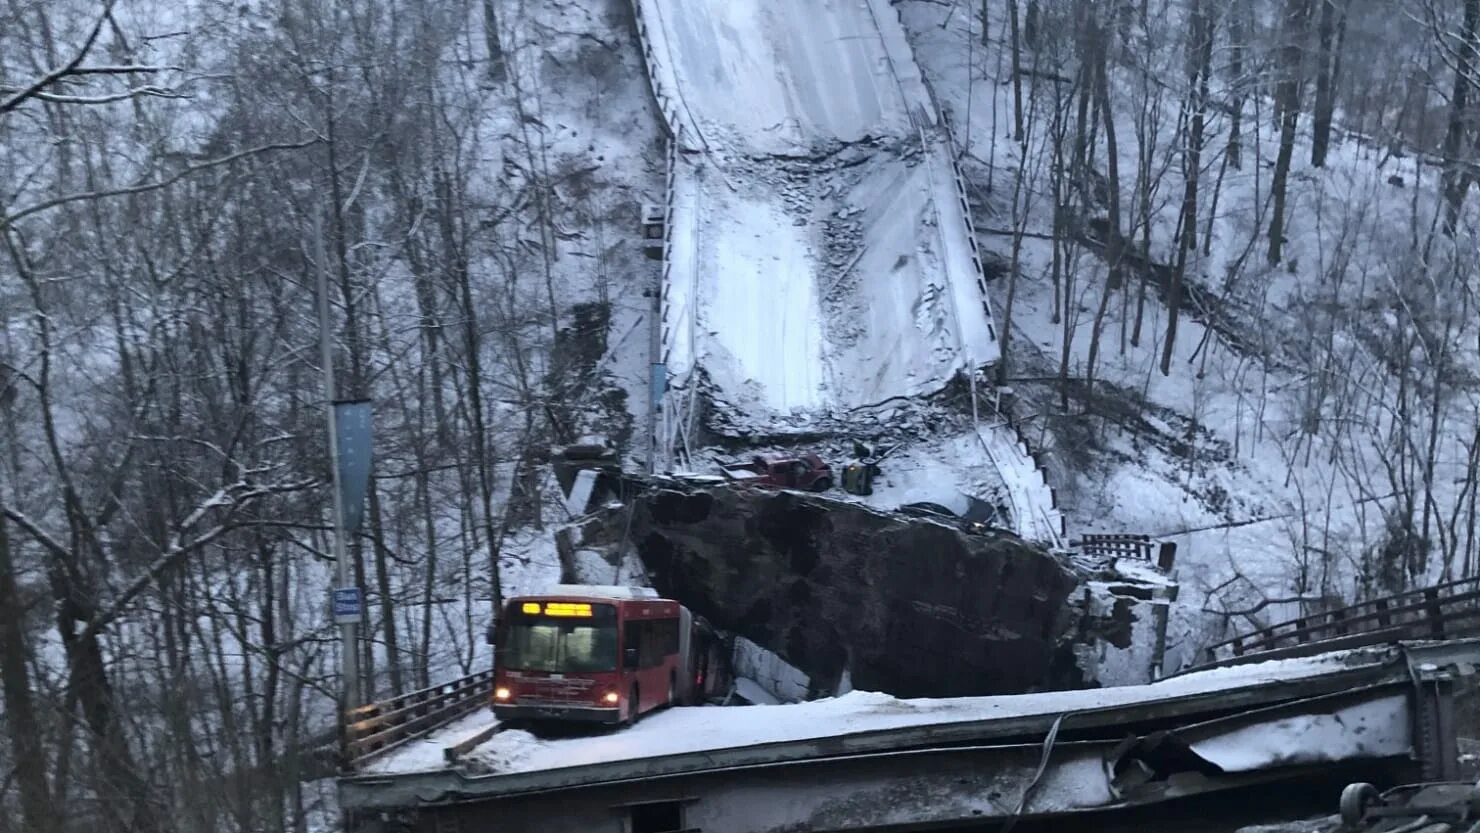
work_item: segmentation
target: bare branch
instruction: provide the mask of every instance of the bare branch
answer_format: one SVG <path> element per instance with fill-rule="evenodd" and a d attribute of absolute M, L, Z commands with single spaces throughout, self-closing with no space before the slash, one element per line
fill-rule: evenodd
<path fill-rule="evenodd" d="M 0 503 L 0 512 L 28 534 L 54 556 L 65 557 L 69 555 L 69 550 L 62 544 L 43 529 L 27 515 L 3 503 Z"/>
<path fill-rule="evenodd" d="M 239 527 L 224 521 L 186 542 L 182 538 L 186 531 L 200 522 L 212 509 L 223 508 L 233 513 L 266 496 L 307 489 L 317 484 L 316 479 L 264 486 L 239 482 L 223 487 L 197 506 L 177 527 L 164 551 L 105 608 L 92 617 L 80 637 L 84 639 L 94 634 L 116 619 L 126 607 L 163 573 L 184 558 Z"/>
<path fill-rule="evenodd" d="M 185 168 L 164 179 L 121 188 L 100 190 L 66 195 L 42 202 L 23 209 L 7 217 L 0 217 L 0 228 L 13 224 L 26 217 L 74 202 L 140 194 L 166 188 L 192 175 L 213 168 L 233 163 L 247 157 L 271 151 L 303 149 L 320 142 L 320 138 L 313 138 L 302 142 L 292 143 L 276 143 L 259 146 Z"/>
<path fill-rule="evenodd" d="M 103 10 L 91 28 L 84 42 L 70 61 L 61 67 L 52 70 L 39 79 L 0 102 L 0 114 L 8 113 L 38 94 L 47 87 L 68 76 L 77 74 L 79 68 L 95 44 L 102 28 L 109 16 L 116 0 L 106 0 Z"/>
<path fill-rule="evenodd" d="M 150 85 L 147 85 L 110 94 L 91 96 L 68 95 L 40 92 L 34 94 L 35 99 L 52 103 L 78 105 L 93 105 L 113 103 L 129 100 L 138 97 L 185 98 L 189 96 L 166 88 Z"/>
<path fill-rule="evenodd" d="M 75 75 L 95 75 L 176 72 L 183 71 L 182 67 L 171 65 L 91 65 L 84 67 L 77 67 L 70 74 Z"/>

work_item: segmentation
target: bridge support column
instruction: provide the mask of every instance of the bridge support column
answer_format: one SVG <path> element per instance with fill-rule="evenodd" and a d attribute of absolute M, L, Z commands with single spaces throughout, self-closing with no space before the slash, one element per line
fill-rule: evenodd
<path fill-rule="evenodd" d="M 1457 733 L 1454 704 L 1455 683 L 1453 679 L 1442 679 L 1427 677 L 1420 672 L 1415 679 L 1415 685 L 1410 697 L 1413 725 L 1414 758 L 1419 768 L 1421 779 L 1425 781 L 1456 780 L 1459 776 Z"/>

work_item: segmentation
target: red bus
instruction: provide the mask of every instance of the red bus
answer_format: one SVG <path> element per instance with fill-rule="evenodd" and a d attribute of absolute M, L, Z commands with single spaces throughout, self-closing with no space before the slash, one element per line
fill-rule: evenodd
<path fill-rule="evenodd" d="M 495 675 L 492 707 L 496 716 L 503 721 L 578 721 L 627 725 L 648 711 L 669 705 L 701 703 L 728 685 L 724 650 L 711 629 L 676 601 L 660 598 L 649 588 L 561 585 L 544 595 L 509 598 L 495 632 Z"/>

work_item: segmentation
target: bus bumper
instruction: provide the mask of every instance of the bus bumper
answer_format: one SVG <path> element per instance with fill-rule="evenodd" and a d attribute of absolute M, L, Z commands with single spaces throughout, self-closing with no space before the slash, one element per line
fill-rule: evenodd
<path fill-rule="evenodd" d="M 578 722 L 614 725 L 621 722 L 621 712 L 619 708 L 610 708 L 548 705 L 512 705 L 496 704 L 493 708 L 494 715 L 501 721 L 532 721 L 541 720 Z"/>

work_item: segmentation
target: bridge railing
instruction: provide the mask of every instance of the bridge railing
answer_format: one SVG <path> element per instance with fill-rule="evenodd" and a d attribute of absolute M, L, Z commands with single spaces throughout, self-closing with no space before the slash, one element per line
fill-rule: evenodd
<path fill-rule="evenodd" d="M 1169 572 L 1175 564 L 1176 542 L 1159 541 L 1146 534 L 1085 534 L 1079 539 L 1070 543 L 1086 555 L 1118 559 L 1125 558 L 1153 564 L 1163 571 Z"/>
<path fill-rule="evenodd" d="M 346 713 L 345 756 L 351 766 L 358 765 L 431 732 L 490 703 L 493 672 L 489 669 L 444 683 L 351 709 Z"/>
<path fill-rule="evenodd" d="M 1248 654 L 1293 647 L 1308 643 L 1361 635 L 1389 635 L 1393 638 L 1446 639 L 1480 631 L 1480 577 L 1472 577 L 1390 595 L 1319 613 L 1297 617 L 1219 642 L 1206 648 L 1206 662 L 1211 663 Z"/>

